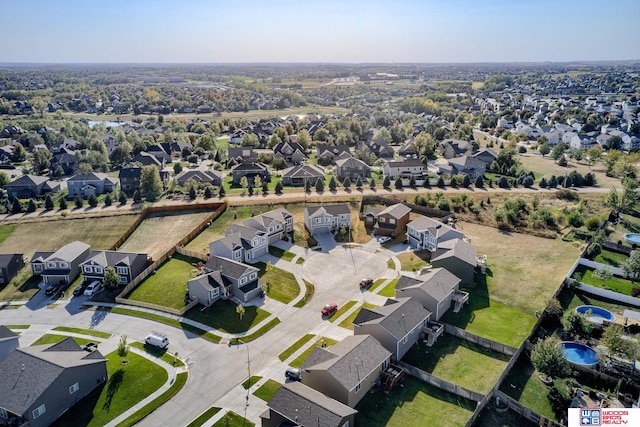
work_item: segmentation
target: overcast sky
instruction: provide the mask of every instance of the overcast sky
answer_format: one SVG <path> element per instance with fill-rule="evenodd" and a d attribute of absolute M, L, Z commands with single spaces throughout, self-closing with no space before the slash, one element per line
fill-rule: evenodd
<path fill-rule="evenodd" d="M 331 62 L 336 63 L 391 62 L 483 62 L 605 60 L 640 59 L 640 0 L 352 0 L 24 0 L 2 0 L 3 35 L 0 39 L 0 62 L 69 63 L 227 63 L 250 62 Z"/>

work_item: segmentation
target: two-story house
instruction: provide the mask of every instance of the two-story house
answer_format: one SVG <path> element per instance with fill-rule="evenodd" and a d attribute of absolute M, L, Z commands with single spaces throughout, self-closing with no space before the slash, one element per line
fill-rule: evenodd
<path fill-rule="evenodd" d="M 308 206 L 304 208 L 304 222 L 311 235 L 322 233 L 334 232 L 343 227 L 349 228 L 351 221 L 351 213 L 348 204 L 335 204 L 337 205 L 313 206 Z"/>
<path fill-rule="evenodd" d="M 332 145 L 318 144 L 316 147 L 317 151 L 317 155 L 318 163 L 325 166 L 338 161 L 338 160 L 352 157 L 349 145 Z"/>
<path fill-rule="evenodd" d="M 293 232 L 293 215 L 284 208 L 278 208 L 250 218 L 244 221 L 243 225 L 247 227 L 252 228 L 266 232 L 268 236 L 269 245 L 270 244 L 276 241 L 288 238 Z"/>
<path fill-rule="evenodd" d="M 196 298 L 201 305 L 209 306 L 219 299 L 234 297 L 243 302 L 246 302 L 253 298 L 259 296 L 262 291 L 264 284 L 258 277 L 259 269 L 230 259 L 213 255 L 207 262 L 204 267 L 205 274 L 199 276 L 187 282 L 189 295 Z"/>
<path fill-rule="evenodd" d="M 225 237 L 210 243 L 209 248 L 210 254 L 227 258 L 240 262 L 248 262 L 258 257 L 268 253 L 269 240 L 265 231 L 249 227 L 243 225 L 233 224 L 225 231 Z"/>
<path fill-rule="evenodd" d="M 302 376 L 302 383 L 352 408 L 366 395 L 380 377 L 381 372 L 385 371 L 390 364 L 391 352 L 384 348 L 376 339 L 369 335 L 353 335 L 328 348 L 316 347 L 306 360 L 301 364 Z"/>
<path fill-rule="evenodd" d="M 90 282 L 94 280 L 104 281 L 106 267 L 113 267 L 119 276 L 119 284 L 126 285 L 141 273 L 148 265 L 148 258 L 147 254 L 141 253 L 134 253 L 114 251 L 92 251 L 85 262 L 81 263 L 82 274 L 85 282 Z"/>
<path fill-rule="evenodd" d="M 388 350 L 392 353 L 392 357 L 396 360 L 400 360 L 412 346 L 416 343 L 424 329 L 428 327 L 431 313 L 415 299 L 410 298 L 387 299 L 383 306 L 370 309 L 362 308 L 353 321 L 354 335 L 371 335 L 376 339 Z"/>
<path fill-rule="evenodd" d="M 459 291 L 460 279 L 449 271 L 443 268 L 434 268 L 426 270 L 417 276 L 402 274 L 395 286 L 396 298 L 412 297 L 419 301 L 422 306 L 432 313 L 432 319 L 438 321 L 454 304 L 454 310 L 457 312 L 468 299 L 468 293 Z"/>
<path fill-rule="evenodd" d="M 383 236 L 398 236 L 405 231 L 406 226 L 409 221 L 411 209 L 402 203 L 398 203 L 387 207 L 383 209 L 369 207 L 364 215 L 365 223 L 368 227 L 373 227 L 375 234 Z"/>
<path fill-rule="evenodd" d="M 439 242 L 441 243 L 447 240 L 456 239 L 462 239 L 464 234 L 449 226 L 433 219 L 424 216 L 420 216 L 407 224 L 407 236 L 409 244 L 415 249 L 419 250 L 424 249 L 428 250 L 432 252 L 436 250 Z"/>
<path fill-rule="evenodd" d="M 54 252 L 36 252 L 30 262 L 33 275 L 41 275 L 45 284 L 56 284 L 62 282 L 69 284 L 73 282 L 80 273 L 80 264 L 87 259 L 91 247 L 87 244 L 79 241 L 75 241 L 62 247 Z"/>
<path fill-rule="evenodd" d="M 118 184 L 118 179 L 110 177 L 104 173 L 87 172 L 74 175 L 67 180 L 68 196 L 72 198 L 79 194 L 82 197 L 88 197 L 91 195 L 100 195 L 106 193 L 113 192 L 116 188 Z"/>
<path fill-rule="evenodd" d="M 273 150 L 274 154 L 274 157 L 280 157 L 284 158 L 287 162 L 295 164 L 302 164 L 307 158 L 304 147 L 302 147 L 298 142 L 285 141 L 287 142 L 282 142 L 274 146 Z"/>
<path fill-rule="evenodd" d="M 363 180 L 370 178 L 371 174 L 371 168 L 364 162 L 358 159 L 350 157 L 336 160 L 336 174 L 341 183 L 346 177 L 350 178 L 354 183 L 359 177 Z"/>
<path fill-rule="evenodd" d="M 466 239 L 457 238 L 439 242 L 436 250 L 431 253 L 430 263 L 434 267 L 440 267 L 445 268 L 461 279 L 462 283 L 473 284 L 474 280 L 475 269 L 477 265 L 476 248 Z"/>
<path fill-rule="evenodd" d="M 389 179 L 395 179 L 399 177 L 405 179 L 411 179 L 412 177 L 416 179 L 423 179 L 425 169 L 425 165 L 418 159 L 407 159 L 406 158 L 399 160 L 391 160 L 386 162 L 383 168 L 385 177 L 389 177 Z"/>
<path fill-rule="evenodd" d="M 131 194 L 140 189 L 141 167 L 128 167 L 120 169 L 119 174 L 118 173 L 121 189 L 121 190 L 128 194 Z"/>

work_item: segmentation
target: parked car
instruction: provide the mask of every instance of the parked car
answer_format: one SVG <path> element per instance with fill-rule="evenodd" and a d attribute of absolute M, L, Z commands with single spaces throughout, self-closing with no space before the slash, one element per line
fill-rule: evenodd
<path fill-rule="evenodd" d="M 285 377 L 288 379 L 295 381 L 301 381 L 302 374 L 300 369 L 289 367 L 288 366 L 285 372 Z"/>
<path fill-rule="evenodd" d="M 382 244 L 383 244 L 391 240 L 391 237 L 387 236 L 382 236 L 378 238 L 379 243 Z"/>
<path fill-rule="evenodd" d="M 167 336 L 158 332 L 153 332 L 145 337 L 145 343 L 152 346 L 165 350 L 166 350 L 169 344 L 169 340 Z"/>
<path fill-rule="evenodd" d="M 102 286 L 101 282 L 96 280 L 96 281 L 91 282 L 86 288 L 84 292 L 84 295 L 89 296 L 91 296 L 95 294 L 100 291 Z"/>
<path fill-rule="evenodd" d="M 321 310 L 322 315 L 327 316 L 329 316 L 337 311 L 338 307 L 337 304 L 333 303 L 329 303 L 331 304 L 326 304 Z"/>
<path fill-rule="evenodd" d="M 49 296 L 53 295 L 60 290 L 61 286 L 61 283 L 56 283 L 58 284 L 49 284 L 47 288 L 45 290 L 45 295 Z"/>
<path fill-rule="evenodd" d="M 373 279 L 371 278 L 363 278 L 360 282 L 359 287 L 362 289 L 366 289 L 370 287 L 373 283 Z"/>
<path fill-rule="evenodd" d="M 73 290 L 73 295 L 76 296 L 78 296 L 83 295 L 88 285 L 88 283 L 84 282 L 80 284 Z"/>

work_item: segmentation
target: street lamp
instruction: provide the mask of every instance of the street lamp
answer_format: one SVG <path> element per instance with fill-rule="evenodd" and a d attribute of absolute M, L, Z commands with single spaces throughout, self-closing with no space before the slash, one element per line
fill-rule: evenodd
<path fill-rule="evenodd" d="M 244 344 L 246 346 L 247 354 L 247 362 L 248 380 L 247 393 L 245 399 L 246 400 L 245 405 L 244 417 L 243 422 L 243 427 L 247 416 L 247 409 L 249 405 L 249 392 L 251 384 L 250 358 L 249 345 L 245 342 L 240 339 L 241 338 L 236 338 L 237 342 Z"/>

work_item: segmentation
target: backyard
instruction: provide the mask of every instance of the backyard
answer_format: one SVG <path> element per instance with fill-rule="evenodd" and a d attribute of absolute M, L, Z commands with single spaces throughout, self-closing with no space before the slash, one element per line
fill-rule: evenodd
<path fill-rule="evenodd" d="M 246 306 L 242 321 L 236 311 L 236 304 L 229 300 L 220 300 L 215 302 L 212 306 L 205 309 L 199 305 L 185 313 L 185 317 L 212 327 L 223 332 L 232 334 L 245 332 L 264 320 L 269 316 L 269 312 L 254 306 Z"/>

